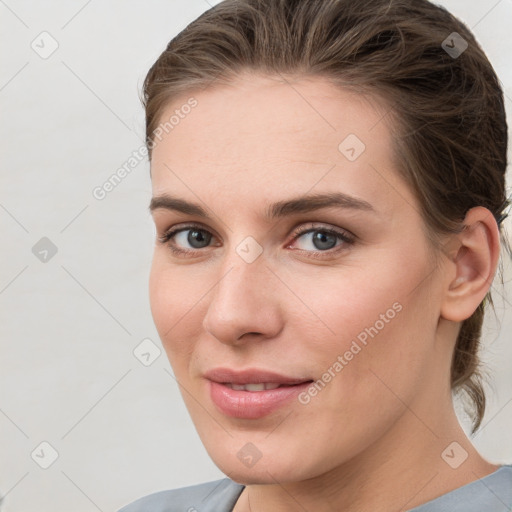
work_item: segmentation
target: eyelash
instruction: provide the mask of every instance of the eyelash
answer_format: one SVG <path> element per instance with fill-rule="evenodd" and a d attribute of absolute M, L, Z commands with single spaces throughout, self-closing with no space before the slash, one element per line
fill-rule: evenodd
<path fill-rule="evenodd" d="M 346 249 L 355 242 L 355 237 L 347 232 L 328 227 L 310 225 L 306 228 L 301 228 L 294 230 L 292 242 L 296 241 L 302 235 L 313 232 L 321 232 L 333 235 L 344 243 L 340 246 L 322 251 L 321 250 L 311 251 L 301 249 L 297 249 L 301 252 L 305 253 L 314 258 L 321 259 L 323 254 L 331 255 Z M 183 231 L 192 230 L 197 230 L 214 235 L 200 225 L 194 224 L 190 224 L 177 228 L 168 230 L 161 237 L 157 237 L 159 242 L 168 246 L 175 255 L 186 255 L 193 254 L 203 249 L 198 249 L 192 250 L 179 248 L 171 244 L 173 236 Z"/>

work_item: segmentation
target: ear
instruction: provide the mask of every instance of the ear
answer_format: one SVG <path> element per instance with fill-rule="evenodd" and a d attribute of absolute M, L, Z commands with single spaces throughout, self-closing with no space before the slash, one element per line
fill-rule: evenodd
<path fill-rule="evenodd" d="M 444 291 L 444 298 L 441 309 L 441 317 L 456 322 L 460 322 L 470 317 L 484 298 L 492 283 L 499 259 L 500 247 L 499 229 L 496 221 L 490 211 L 483 207 L 479 206 L 471 209 L 467 212 L 464 222 L 464 228 L 462 232 L 452 236 L 454 237 L 450 242 L 451 249 L 446 274 L 446 285 Z"/>

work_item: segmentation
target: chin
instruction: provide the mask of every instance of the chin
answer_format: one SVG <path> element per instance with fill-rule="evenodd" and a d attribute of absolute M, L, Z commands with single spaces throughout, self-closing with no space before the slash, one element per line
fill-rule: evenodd
<path fill-rule="evenodd" d="M 297 459 L 284 467 L 275 461 L 271 461 L 266 463 L 261 459 L 252 467 L 245 467 L 243 464 L 234 462 L 232 458 L 222 457 L 222 460 L 213 460 L 217 467 L 232 480 L 238 483 L 246 485 L 253 485 L 258 484 L 260 485 L 300 481 L 309 477 L 301 474 L 295 474 L 292 467 L 297 465 Z"/>
<path fill-rule="evenodd" d="M 314 460 L 308 461 L 305 454 L 296 449 L 285 450 L 284 446 L 281 451 L 270 443 L 242 441 L 235 436 L 227 442 L 217 442 L 204 443 L 210 457 L 217 467 L 227 476 L 235 482 L 246 485 L 259 484 L 270 484 L 303 481 L 319 475 L 328 468 L 323 467 L 323 463 L 319 461 L 315 464 Z"/>

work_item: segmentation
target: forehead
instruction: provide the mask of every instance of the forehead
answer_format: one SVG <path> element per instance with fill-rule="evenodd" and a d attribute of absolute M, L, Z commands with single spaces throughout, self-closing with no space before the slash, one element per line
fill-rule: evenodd
<path fill-rule="evenodd" d="M 177 98 L 160 113 L 160 125 L 173 117 L 175 124 L 164 135 L 172 144 L 172 139 L 180 138 L 180 144 L 202 142 L 195 149 L 203 153 L 211 149 L 228 157 L 238 148 L 251 151 L 254 155 L 259 149 L 267 153 L 272 150 L 291 149 L 298 154 L 314 152 L 316 147 L 321 154 L 326 148 L 337 149 L 340 138 L 351 133 L 357 134 L 366 143 L 380 143 L 385 146 L 388 141 L 387 124 L 382 121 L 388 109 L 382 100 L 374 96 L 363 95 L 335 86 L 326 79 L 318 77 L 303 78 L 262 76 L 257 74 L 244 73 L 227 85 L 214 85 Z M 177 118 L 176 114 L 185 106 L 192 96 L 198 104 Z M 264 148 L 253 146 L 253 142 L 273 139 L 273 144 Z M 299 145 L 301 139 L 315 139 L 316 145 Z M 158 144 L 154 151 L 158 156 L 163 144 Z"/>
<path fill-rule="evenodd" d="M 193 186 L 195 191 L 208 194 L 216 189 L 235 194 L 245 193 L 250 197 L 273 194 L 277 200 L 285 192 L 303 194 L 314 187 L 316 193 L 334 189 L 368 197 L 389 195 L 395 187 L 404 187 L 394 170 L 391 132 L 386 119 L 387 105 L 376 97 L 369 97 L 338 87 L 322 78 L 296 79 L 245 74 L 229 85 L 214 86 L 182 96 L 167 106 L 160 117 L 160 122 L 165 122 L 193 97 L 197 105 L 180 116 L 180 120 L 156 142 L 152 157 L 153 190 L 155 195 L 176 187 L 191 197 L 185 183 Z"/>

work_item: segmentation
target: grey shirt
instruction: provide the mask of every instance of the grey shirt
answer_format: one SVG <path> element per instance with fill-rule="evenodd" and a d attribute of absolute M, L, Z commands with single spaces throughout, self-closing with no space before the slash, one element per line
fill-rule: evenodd
<path fill-rule="evenodd" d="M 141 498 L 122 508 L 117 512 L 231 512 L 245 486 L 225 478 L 220 480 L 182 488 L 157 492 Z M 512 465 L 504 465 L 490 475 L 461 487 L 408 511 L 409 512 L 510 512 L 512 508 Z"/>

